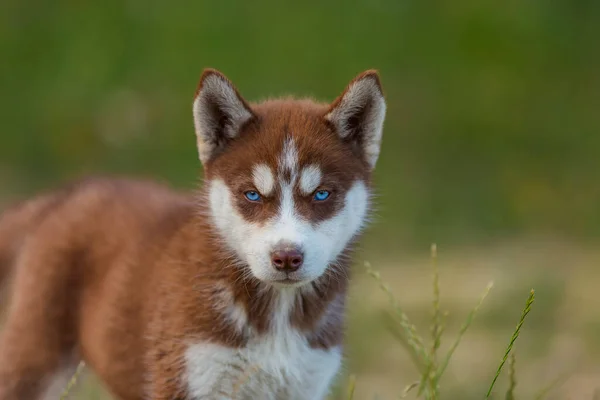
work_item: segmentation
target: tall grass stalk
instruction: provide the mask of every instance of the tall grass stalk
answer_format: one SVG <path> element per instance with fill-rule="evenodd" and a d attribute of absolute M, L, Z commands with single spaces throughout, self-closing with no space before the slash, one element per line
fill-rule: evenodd
<path fill-rule="evenodd" d="M 493 286 L 493 282 L 489 282 L 487 286 L 480 298 L 476 306 L 472 309 L 468 315 L 466 320 L 463 324 L 460 329 L 457 337 L 440 366 L 437 373 L 436 379 L 439 380 L 445 371 L 448 365 L 450 360 L 463 337 L 465 333 L 468 329 L 473 321 L 475 316 L 481 307 L 486 297 L 487 297 Z"/>
<path fill-rule="evenodd" d="M 400 397 L 400 399 L 406 398 L 406 397 L 410 392 L 412 390 L 418 386 L 419 386 L 420 382 L 421 381 L 416 381 L 406 387 Z"/>
<path fill-rule="evenodd" d="M 427 400 L 439 400 L 439 381 L 447 367 L 448 363 L 466 331 L 470 326 L 475 316 L 492 288 L 493 283 L 488 284 L 478 303 L 470 312 L 465 323 L 461 327 L 457 338 L 446 355 L 438 365 L 437 357 L 444 328 L 444 319 L 447 313 L 442 314 L 440 310 L 440 297 L 439 270 L 437 264 L 437 245 L 431 244 L 431 255 L 433 274 L 433 312 L 431 332 L 431 343 L 429 351 L 425 350 L 423 342 L 416 329 L 400 306 L 388 286 L 383 283 L 379 272 L 374 270 L 368 262 L 364 263 L 368 274 L 377 280 L 380 288 L 387 294 L 392 306 L 399 318 L 399 324 L 404 332 L 402 335 L 398 332 L 392 329 L 392 332 L 406 344 L 412 358 L 421 373 L 421 379 L 406 389 L 410 390 L 418 386 L 417 397 L 424 395 Z"/>
<path fill-rule="evenodd" d="M 348 390 L 348 394 L 347 399 L 349 400 L 353 400 L 354 398 L 355 389 L 356 383 L 356 376 L 354 375 L 350 375 L 349 379 Z"/>
<path fill-rule="evenodd" d="M 414 358 L 420 360 L 425 366 L 429 361 L 429 357 L 426 352 L 423 344 L 423 340 L 419 335 L 415 326 L 410 321 L 406 314 L 399 305 L 395 297 L 387 285 L 383 283 L 379 272 L 374 270 L 368 262 L 365 262 L 365 266 L 368 274 L 374 278 L 378 283 L 379 287 L 386 293 L 393 309 L 399 318 L 399 322 L 401 327 L 404 331 L 405 338 L 409 347 L 413 353 Z"/>
<path fill-rule="evenodd" d="M 435 243 L 431 245 L 431 260 L 433 272 L 433 310 L 431 332 L 431 347 L 429 356 L 429 360 L 422 374 L 418 392 L 417 395 L 420 396 L 427 386 L 428 392 L 428 398 L 434 400 L 439 398 L 439 386 L 436 377 L 436 372 L 438 367 L 437 362 L 437 352 L 441 343 L 441 337 L 443 330 L 443 326 L 441 321 L 440 302 L 439 271 L 437 263 L 437 246 Z"/>
<path fill-rule="evenodd" d="M 376 280 L 379 286 L 387 295 L 394 311 L 399 318 L 399 331 L 394 325 L 389 329 L 407 348 L 412 359 L 420 372 L 420 379 L 405 388 L 399 398 L 405 398 L 411 390 L 418 388 L 416 395 L 419 399 L 422 395 L 427 400 L 440 400 L 440 380 L 446 370 L 450 360 L 488 295 L 493 287 L 493 282 L 488 283 L 478 302 L 470 312 L 460 328 L 457 336 L 442 360 L 438 361 L 438 354 L 445 326 L 445 318 L 447 314 L 440 311 L 440 295 L 439 272 L 437 261 L 437 245 L 431 244 L 431 257 L 433 273 L 433 293 L 431 333 L 431 344 L 427 351 L 421 338 L 418 334 L 416 327 L 412 324 L 387 285 L 383 283 L 380 273 L 374 270 L 368 262 L 364 263 L 368 274 Z M 515 400 L 515 391 L 517 382 L 515 369 L 516 359 L 512 351 L 515 342 L 519 336 L 522 327 L 535 299 L 535 293 L 532 289 L 527 300 L 519 321 L 512 335 L 503 357 L 485 398 L 489 400 L 495 384 L 509 356 L 509 386 L 505 396 L 505 400 Z M 539 396 L 536 400 L 543 398 Z"/>
<path fill-rule="evenodd" d="M 492 382 L 487 392 L 486 399 L 490 398 L 495 384 L 508 357 L 512 349 L 514 344 L 520 333 L 523 324 L 525 320 L 531 309 L 531 307 L 535 299 L 535 291 L 532 289 L 528 298 L 525 306 L 522 312 L 521 317 L 517 325 L 505 352 L 504 356 L 499 366 Z"/>
<path fill-rule="evenodd" d="M 85 367 L 85 363 L 86 362 L 82 361 L 78 364 L 78 366 L 75 372 L 69 381 L 67 385 L 63 391 L 61 395 L 60 400 L 64 400 L 68 399 L 69 394 L 76 384 L 78 379 L 82 372 Z"/>

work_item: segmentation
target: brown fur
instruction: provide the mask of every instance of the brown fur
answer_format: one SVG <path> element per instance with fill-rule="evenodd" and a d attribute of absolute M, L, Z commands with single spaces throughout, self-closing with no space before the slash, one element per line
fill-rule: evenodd
<path fill-rule="evenodd" d="M 155 183 L 139 180 L 96 178 L 75 183 L 64 189 L 38 197 L 6 211 L 0 220 L 0 278 L 6 278 L 14 269 L 14 287 L 6 324 L 0 336 L 0 400 L 20 400 L 37 399 L 53 374 L 82 358 L 112 393 L 121 400 L 162 399 L 187 399 L 181 380 L 184 369 L 182 356 L 187 344 L 195 340 L 211 340 L 231 347 L 243 346 L 247 337 L 226 322 L 212 302 L 222 292 L 231 291 L 236 302 L 245 308 L 251 328 L 260 333 L 267 329 L 273 306 L 274 291 L 235 266 L 230 252 L 224 247 L 210 222 L 203 188 L 199 193 L 181 194 Z M 328 190 L 345 192 L 356 178 L 369 181 L 369 168 L 353 146 L 338 140 L 332 127 L 323 118 L 330 108 L 310 101 L 276 100 L 253 106 L 254 118 L 243 127 L 243 133 L 231 143 L 226 153 L 217 157 L 205 166 L 206 178 L 222 177 L 236 190 L 244 190 L 253 160 L 263 160 L 272 166 L 281 150 L 281 136 L 288 134 L 296 138 L 302 166 L 318 160 L 329 180 L 324 183 Z M 330 273 L 312 283 L 312 288 L 299 294 L 290 320 L 309 340 L 313 347 L 327 348 L 341 343 L 343 336 L 343 312 L 348 273 L 347 258 L 343 257 Z M 334 200 L 315 207 L 306 205 L 299 196 L 300 210 L 308 220 L 317 221 L 332 215 L 342 206 Z M 261 221 L 274 209 L 245 202 L 238 206 L 247 219 Z M 232 159 L 249 161 L 232 163 Z"/>

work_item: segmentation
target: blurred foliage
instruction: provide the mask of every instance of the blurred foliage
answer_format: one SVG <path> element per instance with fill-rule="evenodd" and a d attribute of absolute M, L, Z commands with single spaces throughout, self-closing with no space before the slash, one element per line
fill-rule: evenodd
<path fill-rule="evenodd" d="M 591 0 L 426 1 L 408 0 L 269 2 L 222 1 L 218 2 L 114 1 L 29 1 L 3 0 L 0 6 L 0 178 L 2 195 L 32 193 L 79 175 L 110 172 L 151 175 L 185 188 L 196 184 L 200 168 L 195 151 L 190 103 L 202 68 L 212 66 L 226 73 L 249 101 L 290 93 L 331 101 L 354 75 L 367 68 L 379 68 L 389 104 L 383 151 L 377 171 L 378 205 L 377 244 L 389 249 L 393 240 L 424 245 L 434 240 L 449 242 L 476 235 L 482 239 L 517 233 L 547 233 L 591 239 L 600 233 L 600 2 Z"/>

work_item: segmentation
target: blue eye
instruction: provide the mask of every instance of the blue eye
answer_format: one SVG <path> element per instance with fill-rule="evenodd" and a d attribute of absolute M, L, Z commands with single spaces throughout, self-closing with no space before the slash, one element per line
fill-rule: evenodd
<path fill-rule="evenodd" d="M 320 190 L 315 193 L 314 198 L 317 201 L 323 201 L 327 199 L 330 195 L 330 192 L 329 192 L 325 190 Z"/>
<path fill-rule="evenodd" d="M 261 197 L 259 193 L 255 191 L 248 191 L 244 193 L 245 197 L 249 200 L 255 202 L 259 200 L 260 200 Z"/>

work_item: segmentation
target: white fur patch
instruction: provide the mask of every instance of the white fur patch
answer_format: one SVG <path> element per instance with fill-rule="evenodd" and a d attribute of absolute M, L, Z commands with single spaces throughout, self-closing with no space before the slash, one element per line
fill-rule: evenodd
<path fill-rule="evenodd" d="M 270 195 L 273 191 L 275 187 L 275 179 L 273 173 L 268 165 L 264 164 L 254 165 L 253 172 L 253 181 L 256 188 L 261 194 L 266 196 Z"/>
<path fill-rule="evenodd" d="M 322 178 L 322 174 L 320 168 L 316 165 L 309 165 L 303 169 L 301 174 L 300 181 L 300 188 L 301 192 L 305 195 L 309 195 L 320 185 Z"/>
<path fill-rule="evenodd" d="M 217 288 L 217 293 L 216 297 L 212 299 L 214 308 L 221 313 L 225 320 L 231 324 L 236 329 L 237 333 L 244 334 L 246 333 L 248 318 L 246 311 L 243 305 L 235 302 L 233 294 L 230 289 L 223 284 L 219 284 Z"/>
<path fill-rule="evenodd" d="M 289 325 L 289 314 L 292 308 L 295 294 L 291 288 L 280 290 L 275 314 L 272 323 L 271 331 L 265 335 L 251 337 L 245 348 L 235 349 L 209 343 L 199 343 L 191 345 L 186 352 L 187 376 L 188 388 L 192 398 L 224 398 L 274 400 L 282 399 L 307 400 L 321 400 L 325 398 L 331 383 L 341 365 L 341 348 L 325 350 L 311 348 L 306 338 Z"/>

